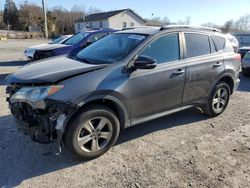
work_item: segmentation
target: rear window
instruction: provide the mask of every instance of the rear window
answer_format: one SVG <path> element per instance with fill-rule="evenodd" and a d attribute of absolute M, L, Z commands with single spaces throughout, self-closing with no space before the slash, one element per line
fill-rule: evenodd
<path fill-rule="evenodd" d="M 225 38 L 218 36 L 213 36 L 213 39 L 217 48 L 217 51 L 223 50 L 225 46 L 225 40 L 226 42 Z"/>
<path fill-rule="evenodd" d="M 210 54 L 210 44 L 209 37 L 206 35 L 190 33 L 185 33 L 185 38 L 186 42 L 187 58 L 189 58 L 203 55 Z"/>

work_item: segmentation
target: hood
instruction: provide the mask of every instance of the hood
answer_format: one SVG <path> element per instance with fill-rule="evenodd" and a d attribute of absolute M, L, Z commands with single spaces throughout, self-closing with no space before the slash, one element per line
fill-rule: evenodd
<path fill-rule="evenodd" d="M 47 46 L 48 44 L 49 43 L 45 43 L 43 44 L 35 45 L 28 48 L 29 49 L 38 49 L 44 47 L 42 46 Z"/>
<path fill-rule="evenodd" d="M 62 57 L 51 58 L 44 60 L 39 61 L 28 64 L 22 67 L 8 77 L 7 80 L 9 83 L 28 84 L 38 84 L 51 83 L 55 83 L 66 78 L 85 73 L 99 69 L 103 68 L 107 65 L 96 65 L 83 63 L 72 59 L 70 59 L 64 56 L 60 56 Z"/>
<path fill-rule="evenodd" d="M 70 45 L 60 44 L 42 44 L 44 45 L 39 45 L 31 47 L 32 48 L 38 50 L 50 50 L 57 49 L 61 48 L 70 47 Z"/>

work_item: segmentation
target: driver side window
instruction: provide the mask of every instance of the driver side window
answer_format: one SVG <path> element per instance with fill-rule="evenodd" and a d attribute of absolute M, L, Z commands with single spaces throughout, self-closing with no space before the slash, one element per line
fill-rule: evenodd
<path fill-rule="evenodd" d="M 175 34 L 169 34 L 161 37 L 157 39 L 150 44 L 142 51 L 140 55 L 143 55 L 151 57 L 156 60 L 158 64 L 164 63 L 172 61 L 179 60 L 180 58 L 180 57 L 179 38 L 177 33 L 173 33 Z"/>

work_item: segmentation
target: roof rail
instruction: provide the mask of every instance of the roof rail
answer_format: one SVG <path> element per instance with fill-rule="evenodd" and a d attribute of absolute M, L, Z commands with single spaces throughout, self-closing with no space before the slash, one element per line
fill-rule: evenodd
<path fill-rule="evenodd" d="M 162 26 L 160 30 L 164 30 L 176 28 L 183 28 L 196 29 L 200 29 L 204 30 L 217 32 L 221 32 L 221 30 L 215 28 L 207 27 L 199 26 L 183 25 L 165 25 L 167 26 Z"/>
<path fill-rule="evenodd" d="M 154 26 L 132 26 L 134 27 L 124 28 L 121 30 L 128 30 L 135 29 L 146 28 L 150 28 L 148 29 L 153 28 L 161 29 L 159 28 L 161 27 Z"/>

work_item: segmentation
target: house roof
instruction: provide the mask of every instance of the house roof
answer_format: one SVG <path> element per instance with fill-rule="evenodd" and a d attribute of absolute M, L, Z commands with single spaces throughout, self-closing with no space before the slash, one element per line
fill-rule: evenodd
<path fill-rule="evenodd" d="M 75 21 L 79 23 L 80 22 L 87 22 L 96 21 L 105 20 L 109 18 L 125 11 L 131 11 L 133 13 L 143 21 L 145 22 L 146 21 L 142 18 L 140 16 L 130 9 L 120 9 L 122 10 L 117 10 L 113 11 L 105 12 L 93 14 L 91 14 L 85 17 L 85 19 L 82 19 Z"/>

